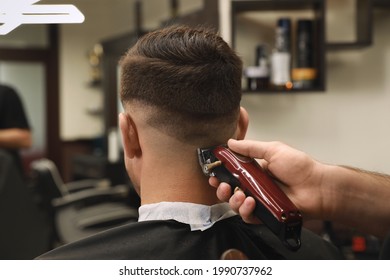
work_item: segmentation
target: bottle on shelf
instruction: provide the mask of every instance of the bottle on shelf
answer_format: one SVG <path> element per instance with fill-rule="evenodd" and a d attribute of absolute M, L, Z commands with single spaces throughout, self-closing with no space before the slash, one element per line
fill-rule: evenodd
<path fill-rule="evenodd" d="M 271 83 L 273 88 L 278 89 L 284 90 L 288 90 L 292 89 L 293 84 L 291 78 L 291 19 L 287 18 L 280 18 L 277 22 L 275 41 L 275 47 L 272 53 L 271 58 Z"/>
<path fill-rule="evenodd" d="M 244 75 L 247 79 L 247 87 L 249 91 L 267 90 L 269 87 L 270 71 L 267 53 L 265 45 L 258 45 L 256 48 L 256 55 L 255 66 L 249 66 L 244 69 Z"/>
<path fill-rule="evenodd" d="M 317 69 L 315 63 L 315 58 L 314 54 L 315 50 L 314 41 L 314 21 L 307 19 L 301 19 L 297 22 L 296 45 L 296 57 L 295 64 L 292 70 L 292 76 L 293 84 L 294 88 L 305 89 L 309 89 L 314 87 L 316 83 L 317 77 Z"/>

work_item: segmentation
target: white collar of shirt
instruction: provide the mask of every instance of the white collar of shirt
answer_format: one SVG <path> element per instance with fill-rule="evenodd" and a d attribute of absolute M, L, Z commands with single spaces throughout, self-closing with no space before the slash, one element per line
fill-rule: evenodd
<path fill-rule="evenodd" d="M 230 207 L 228 203 L 222 203 L 210 206 L 198 204 L 182 202 L 161 202 L 159 203 L 143 205 L 139 208 L 139 217 L 138 221 L 159 220 L 168 220 L 172 219 L 182 223 L 190 225 L 192 231 L 199 230 L 205 230 L 213 226 L 218 221 L 237 215 Z"/>

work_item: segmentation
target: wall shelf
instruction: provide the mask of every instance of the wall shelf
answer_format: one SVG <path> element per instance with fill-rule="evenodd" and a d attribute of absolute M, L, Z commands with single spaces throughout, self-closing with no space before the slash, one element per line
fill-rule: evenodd
<path fill-rule="evenodd" d="M 333 13 L 337 13 L 336 17 L 348 17 L 344 10 L 346 9 L 355 11 L 354 17 L 350 25 L 352 25 L 352 32 L 354 39 L 348 41 L 348 40 L 331 41 L 331 39 L 326 38 L 326 50 L 335 50 L 356 49 L 368 47 L 372 44 L 372 28 L 373 30 L 372 14 L 373 0 L 353 0 L 350 6 L 346 5 L 343 11 L 342 1 L 335 1 L 325 0 L 326 4 L 325 7 L 326 15 L 325 17 L 327 22 L 330 22 L 329 18 Z M 339 30 L 344 28 L 342 26 L 338 25 L 339 26 L 334 27 Z M 330 29 L 328 25 L 326 28 Z"/>
<path fill-rule="evenodd" d="M 240 53 L 248 53 L 252 47 L 254 53 L 256 42 L 253 38 L 257 36 L 255 32 L 250 36 L 244 39 L 252 40 L 252 46 L 243 45 L 242 34 L 247 32 L 249 28 L 255 29 L 258 28 L 258 43 L 265 43 L 271 49 L 274 43 L 274 34 L 276 23 L 278 17 L 290 17 L 293 21 L 292 39 L 294 39 L 294 29 L 295 23 L 298 18 L 307 18 L 312 19 L 315 23 L 315 43 L 315 57 L 317 73 L 316 85 L 308 89 L 298 89 L 284 90 L 268 88 L 257 91 L 246 90 L 247 86 L 243 81 L 243 91 L 248 94 L 259 93 L 269 94 L 281 92 L 279 93 L 316 92 L 323 92 L 325 89 L 325 53 L 324 30 L 324 1 L 320 0 L 231 0 L 231 46 Z M 244 67 L 249 66 L 254 59 L 249 60 L 244 58 Z M 294 61 L 294 48 L 292 48 L 292 56 Z M 240 24 L 245 26 L 240 28 Z"/>

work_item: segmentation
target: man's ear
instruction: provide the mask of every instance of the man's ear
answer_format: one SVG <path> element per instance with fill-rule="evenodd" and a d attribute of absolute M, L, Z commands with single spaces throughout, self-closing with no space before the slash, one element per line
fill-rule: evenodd
<path fill-rule="evenodd" d="M 238 120 L 236 132 L 236 139 L 238 140 L 242 140 L 244 139 L 247 132 L 248 127 L 249 123 L 249 117 L 248 113 L 245 108 L 241 107 L 240 108 L 239 118 Z"/>
<path fill-rule="evenodd" d="M 141 153 L 139 139 L 136 126 L 133 120 L 129 115 L 124 113 L 120 113 L 119 116 L 119 125 L 121 130 L 123 147 L 124 151 L 126 157 L 131 158 L 133 158 Z"/>

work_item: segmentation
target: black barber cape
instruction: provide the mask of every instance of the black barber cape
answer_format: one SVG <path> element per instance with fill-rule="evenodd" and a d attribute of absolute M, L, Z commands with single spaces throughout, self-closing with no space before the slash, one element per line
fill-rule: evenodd
<path fill-rule="evenodd" d="M 153 260 L 164 259 L 192 259 L 196 260 L 205 259 L 219 259 L 226 250 L 234 248 L 239 250 L 250 259 L 343 259 L 337 248 L 308 230 L 302 229 L 302 246 L 296 253 L 287 249 L 273 233 L 264 225 L 250 225 L 243 222 L 240 216 L 234 216 L 217 222 L 209 229 L 202 231 L 191 231 L 190 226 L 173 220 L 163 221 L 146 221 L 130 223 L 63 246 L 42 255 L 37 259 L 99 259 L 103 260 L 114 259 L 118 260 L 123 259 Z"/>

